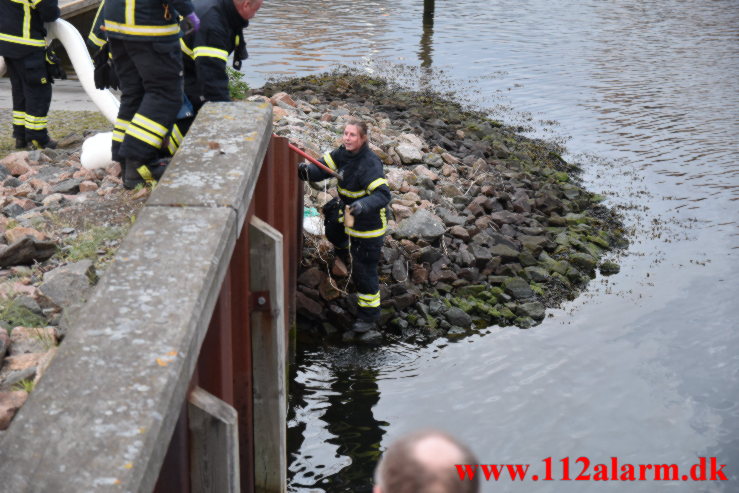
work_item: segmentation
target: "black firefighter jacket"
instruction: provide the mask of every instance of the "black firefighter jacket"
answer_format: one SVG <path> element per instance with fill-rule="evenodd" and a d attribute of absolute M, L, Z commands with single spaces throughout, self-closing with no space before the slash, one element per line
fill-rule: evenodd
<path fill-rule="evenodd" d="M 168 41 L 178 39 L 180 35 L 180 28 L 179 24 L 180 16 L 188 16 L 194 9 L 191 0 L 172 0 L 166 2 L 162 0 L 106 0 L 103 10 L 105 37 L 134 41 Z"/>
<path fill-rule="evenodd" d="M 246 57 L 243 36 L 243 31 L 248 25 L 248 20 L 244 20 L 235 8 L 233 0 L 203 0 L 197 2 L 195 11 L 201 21 L 200 28 L 197 32 L 187 35 L 182 41 L 185 76 L 185 92 L 197 110 L 205 101 L 230 101 L 227 72 L 226 67 L 229 55 L 234 52 L 234 67 L 239 69 L 241 60 Z"/>
<path fill-rule="evenodd" d="M 57 0 L 0 0 L 0 56 L 5 56 L 9 58 L 21 58 L 34 51 L 41 51 L 45 49 L 45 37 L 47 33 L 44 27 L 44 23 L 56 20 L 60 14 Z"/>
<path fill-rule="evenodd" d="M 347 205 L 360 200 L 367 211 L 355 216 L 355 222 L 352 228 L 344 227 L 346 234 L 356 238 L 373 238 L 381 236 L 386 232 L 387 225 L 386 214 L 386 207 L 392 198 L 380 158 L 370 150 L 366 144 L 355 153 L 347 151 L 343 145 L 330 153 L 326 153 L 320 161 L 331 169 L 340 173 L 342 177 L 338 181 L 337 191 L 342 202 Z M 309 181 L 320 181 L 330 177 L 329 173 L 312 164 L 309 167 Z M 342 214 L 339 221 L 344 219 Z"/>

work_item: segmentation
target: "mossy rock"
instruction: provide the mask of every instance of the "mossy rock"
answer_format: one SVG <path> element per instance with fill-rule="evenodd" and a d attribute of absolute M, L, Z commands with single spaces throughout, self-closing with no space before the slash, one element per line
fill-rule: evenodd
<path fill-rule="evenodd" d="M 461 297 L 477 297 L 488 289 L 486 285 L 477 284 L 475 285 L 469 285 L 460 287 L 456 289 L 455 294 Z"/>
<path fill-rule="evenodd" d="M 599 269 L 601 274 L 605 276 L 616 274 L 620 272 L 620 267 L 617 263 L 610 261 L 605 261 L 600 265 Z"/>

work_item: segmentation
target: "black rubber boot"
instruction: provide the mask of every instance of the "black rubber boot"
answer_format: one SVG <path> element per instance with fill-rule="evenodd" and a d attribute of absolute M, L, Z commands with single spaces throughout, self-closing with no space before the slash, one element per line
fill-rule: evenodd
<path fill-rule="evenodd" d="M 31 141 L 31 143 L 34 149 L 56 149 L 58 144 L 57 141 L 50 139 L 44 143 L 43 144 L 39 142 L 39 141 L 35 139 Z"/>
<path fill-rule="evenodd" d="M 138 159 L 126 159 L 125 164 L 123 167 L 122 175 L 124 187 L 130 190 L 135 188 L 139 185 L 147 183 L 146 181 L 139 172 L 139 167 L 144 167 L 147 165 Z"/>
<path fill-rule="evenodd" d="M 27 143 L 24 137 L 16 137 L 15 140 L 15 148 L 18 149 L 24 149 L 27 147 Z"/>

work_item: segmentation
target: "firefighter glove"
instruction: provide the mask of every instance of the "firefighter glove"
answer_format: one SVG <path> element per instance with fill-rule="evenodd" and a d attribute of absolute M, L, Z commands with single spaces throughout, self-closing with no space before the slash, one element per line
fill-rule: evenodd
<path fill-rule="evenodd" d="M 357 200 L 349 205 L 350 211 L 353 216 L 358 216 L 368 211 L 368 205 L 364 204 L 362 200 Z"/>
<path fill-rule="evenodd" d="M 298 165 L 298 175 L 301 180 L 305 181 L 309 181 L 309 164 L 304 162 L 303 162 Z"/>
<path fill-rule="evenodd" d="M 184 17 L 183 22 L 184 26 L 185 34 L 188 34 L 192 32 L 198 32 L 200 25 L 200 20 L 196 13 L 193 12 Z"/>

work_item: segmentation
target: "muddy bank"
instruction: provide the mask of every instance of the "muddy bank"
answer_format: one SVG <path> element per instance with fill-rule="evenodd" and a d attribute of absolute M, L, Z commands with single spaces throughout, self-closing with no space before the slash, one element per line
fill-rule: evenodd
<path fill-rule="evenodd" d="M 561 150 L 549 143 L 529 139 L 482 113 L 467 110 L 435 93 L 410 92 L 378 80 L 345 72 L 267 83 L 261 92 L 275 104 L 275 133 L 286 136 L 317 157 L 339 144 L 343 122 L 353 114 L 369 122 L 371 147 L 383 160 L 393 199 L 388 209 L 388 231 L 380 265 L 382 308 L 381 330 L 362 335 L 360 341 L 379 344 L 386 333 L 405 340 L 426 341 L 442 336 L 460 337 L 480 327 L 511 325 L 529 329 L 546 317 L 546 308 L 557 306 L 562 300 L 575 298 L 599 270 L 604 276 L 619 272 L 618 264 L 604 259 L 608 252 L 627 246 L 619 217 L 600 204 L 602 198 L 582 188 L 578 166 L 560 158 Z M 355 314 L 356 301 L 348 267 L 331 255 L 331 246 L 320 234 L 307 233 L 298 286 L 298 324 L 299 334 L 353 340 L 358 336 L 347 330 Z M 333 183 L 306 185 L 305 207 L 318 209 L 336 194 Z"/>

